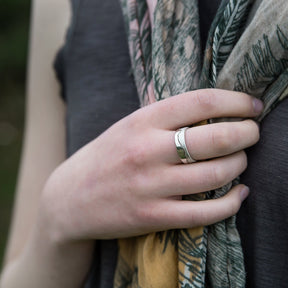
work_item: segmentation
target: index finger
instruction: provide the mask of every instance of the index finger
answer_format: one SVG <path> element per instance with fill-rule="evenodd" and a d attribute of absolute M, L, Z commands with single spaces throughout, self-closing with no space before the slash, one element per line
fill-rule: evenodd
<path fill-rule="evenodd" d="M 217 89 L 201 89 L 177 95 L 146 107 L 147 115 L 151 124 L 155 127 L 171 130 L 175 130 L 181 127 L 190 126 L 195 123 L 212 118 L 227 117 L 233 117 L 250 118 L 258 116 L 263 109 L 263 105 L 261 101 L 244 93 Z"/>

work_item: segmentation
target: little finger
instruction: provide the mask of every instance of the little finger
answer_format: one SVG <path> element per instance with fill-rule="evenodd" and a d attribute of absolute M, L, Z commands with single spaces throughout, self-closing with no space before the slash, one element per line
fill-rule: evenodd
<path fill-rule="evenodd" d="M 158 213 L 157 217 L 166 229 L 189 228 L 209 225 L 227 218 L 237 213 L 242 203 L 249 193 L 249 188 L 246 186 L 241 184 L 234 187 L 224 196 L 218 199 L 199 201 L 189 201 L 169 200 L 165 203 L 162 203 L 163 207 L 158 207 Z"/>

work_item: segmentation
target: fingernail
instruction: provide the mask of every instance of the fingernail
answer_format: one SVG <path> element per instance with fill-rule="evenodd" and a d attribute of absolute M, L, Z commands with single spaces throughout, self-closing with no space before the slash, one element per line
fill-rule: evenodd
<path fill-rule="evenodd" d="M 244 186 L 240 193 L 240 197 L 242 202 L 246 199 L 249 194 L 250 191 L 249 188 L 250 187 Z"/>
<path fill-rule="evenodd" d="M 253 101 L 253 105 L 254 111 L 258 114 L 263 110 L 264 106 L 262 101 L 256 98 L 254 98 Z"/>

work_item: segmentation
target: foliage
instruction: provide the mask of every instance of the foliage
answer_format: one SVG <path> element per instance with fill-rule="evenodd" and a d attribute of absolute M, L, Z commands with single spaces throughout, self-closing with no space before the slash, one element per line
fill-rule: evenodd
<path fill-rule="evenodd" d="M 28 41 L 29 20 L 30 8 L 30 0 L 1 0 L 0 5 L 0 100 L 0 264 L 2 259 L 10 220 L 11 210 L 17 174 L 21 145 L 22 140 L 24 105 L 26 64 Z"/>

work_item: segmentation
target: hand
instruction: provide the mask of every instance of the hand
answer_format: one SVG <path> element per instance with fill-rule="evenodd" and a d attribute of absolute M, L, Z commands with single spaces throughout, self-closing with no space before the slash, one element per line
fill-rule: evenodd
<path fill-rule="evenodd" d="M 257 124 L 251 120 L 236 122 L 218 123 L 190 128 L 186 132 L 186 143 L 189 151 L 193 158 L 200 161 L 192 164 L 181 164 L 174 142 L 175 130 L 185 126 L 190 126 L 202 120 L 221 117 L 232 117 L 251 118 L 259 115 L 263 107 L 260 101 L 242 93 L 213 89 L 190 92 L 175 96 L 141 109 L 118 122 L 97 138 L 81 149 L 54 172 L 47 183 L 42 197 L 41 212 L 53 234 L 59 241 L 117 238 L 143 234 L 155 231 L 179 228 L 186 228 L 213 223 L 235 214 L 248 194 L 248 188 L 243 185 L 236 186 L 225 196 L 219 199 L 195 202 L 191 201 L 180 201 L 183 195 L 207 191 L 223 186 L 242 173 L 248 163 L 243 149 L 256 143 L 259 138 L 259 130 Z"/>

